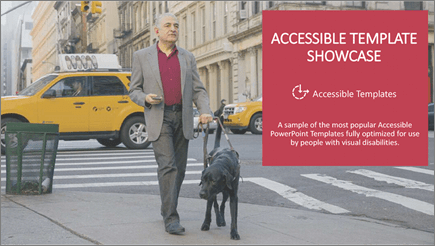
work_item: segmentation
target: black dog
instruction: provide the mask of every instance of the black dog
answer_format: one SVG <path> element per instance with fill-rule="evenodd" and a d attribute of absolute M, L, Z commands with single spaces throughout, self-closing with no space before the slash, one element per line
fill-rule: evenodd
<path fill-rule="evenodd" d="M 214 149 L 209 154 L 209 166 L 202 172 L 201 183 L 202 186 L 199 194 L 201 198 L 207 200 L 207 205 L 205 219 L 201 227 L 202 232 L 210 229 L 211 217 L 211 210 L 213 204 L 216 215 L 216 222 L 218 227 L 225 226 L 226 224 L 224 215 L 225 205 L 229 196 L 230 200 L 231 224 L 231 239 L 238 240 L 240 239 L 237 229 L 238 196 L 238 188 L 240 172 L 240 168 L 238 154 L 237 152 L 228 148 L 220 148 L 220 140 L 222 129 L 219 123 L 218 128 L 216 132 L 216 136 Z M 216 197 L 216 195 L 222 192 L 223 196 L 222 202 L 219 209 L 219 206 Z"/>

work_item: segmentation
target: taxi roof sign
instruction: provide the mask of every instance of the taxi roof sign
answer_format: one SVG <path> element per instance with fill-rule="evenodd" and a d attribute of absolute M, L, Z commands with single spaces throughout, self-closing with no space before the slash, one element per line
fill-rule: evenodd
<path fill-rule="evenodd" d="M 119 70 L 123 68 L 119 64 L 118 58 L 116 54 L 60 54 L 59 57 L 60 71 L 64 72 L 68 72 L 90 70 Z"/>

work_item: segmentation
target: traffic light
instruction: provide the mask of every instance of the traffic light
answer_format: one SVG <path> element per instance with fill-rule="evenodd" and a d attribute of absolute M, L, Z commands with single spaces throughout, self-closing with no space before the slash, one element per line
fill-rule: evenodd
<path fill-rule="evenodd" d="M 82 12 L 86 12 L 88 11 L 90 7 L 89 6 L 90 1 L 81 1 L 81 10 Z"/>
<path fill-rule="evenodd" d="M 91 6 L 92 6 L 91 9 L 91 13 L 93 14 L 97 13 L 101 14 L 102 12 L 102 2 L 100 1 L 92 1 Z"/>

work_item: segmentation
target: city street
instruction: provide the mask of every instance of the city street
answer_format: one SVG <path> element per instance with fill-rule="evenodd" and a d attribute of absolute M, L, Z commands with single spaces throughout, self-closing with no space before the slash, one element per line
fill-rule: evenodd
<path fill-rule="evenodd" d="M 239 188 L 239 202 L 258 205 L 289 208 L 305 211 L 373 219 L 383 222 L 391 223 L 403 228 L 409 228 L 427 232 L 434 232 L 433 222 L 434 218 L 433 202 L 434 194 L 434 159 L 433 155 L 434 141 L 432 130 L 429 134 L 429 165 L 420 167 L 262 167 L 261 150 L 262 136 L 248 133 L 241 135 L 229 134 L 230 141 L 241 157 L 241 180 Z M 88 192 L 159 195 L 156 174 L 156 165 L 151 146 L 145 150 L 130 150 L 121 145 L 113 149 L 102 147 L 96 140 L 88 141 L 60 141 L 54 176 L 53 194 L 59 191 L 84 191 Z M 181 197 L 198 199 L 200 177 L 203 166 L 202 158 L 203 152 L 203 140 L 200 134 L 199 139 L 191 140 L 190 145 L 187 173 L 181 192 Z M 2 182 L 2 194 L 4 194 L 5 176 L 5 156 L 1 157 Z M 209 136 L 208 152 L 212 149 L 215 133 Z M 221 143 L 223 147 L 229 146 L 222 135 Z"/>

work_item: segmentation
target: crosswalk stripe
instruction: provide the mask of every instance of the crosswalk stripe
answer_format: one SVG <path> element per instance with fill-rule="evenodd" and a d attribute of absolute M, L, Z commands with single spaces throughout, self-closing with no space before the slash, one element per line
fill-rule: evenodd
<path fill-rule="evenodd" d="M 155 165 L 147 165 L 145 166 L 126 166 L 106 167 L 100 167 L 80 168 L 56 168 L 54 169 L 54 173 L 68 171 L 82 171 L 101 170 L 113 170 L 132 169 L 143 169 L 156 168 L 159 166 Z M 203 163 L 190 163 L 192 164 L 187 164 L 187 167 L 195 166 L 203 166 Z M 39 169 L 34 169 L 32 170 L 25 170 L 28 171 L 39 171 Z M 1 170 L 1 173 L 6 173 L 6 170 Z"/>
<path fill-rule="evenodd" d="M 122 159 L 122 160 L 129 159 L 148 158 L 153 158 L 154 160 L 154 156 L 152 155 L 144 155 L 142 156 L 133 156 L 135 157 L 130 156 L 112 157 L 98 157 L 74 158 L 56 158 L 56 162 L 63 161 L 80 161 L 99 160 L 111 160 Z M 23 162 L 39 162 L 42 160 L 39 158 L 23 158 Z M 4 164 L 7 162 L 3 161 L 1 162 Z M 117 161 L 119 162 L 118 163 L 122 161 Z"/>
<path fill-rule="evenodd" d="M 123 153 L 127 154 L 136 153 L 150 152 L 153 153 L 153 150 L 151 149 L 121 149 L 117 150 L 98 150 L 79 151 L 58 151 L 58 154 L 84 154 L 103 153 L 108 153 L 108 151 L 110 151 L 110 153 Z"/>
<path fill-rule="evenodd" d="M 131 156 L 132 153 L 124 152 L 117 152 L 113 153 L 112 152 L 108 153 L 99 153 L 93 154 L 95 153 L 83 154 L 78 153 L 64 154 L 57 154 L 56 157 L 58 159 L 61 157 L 73 157 L 82 156 L 80 157 L 87 156 L 91 157 L 98 156 Z M 142 153 L 135 153 L 134 156 L 138 158 L 145 156 L 154 156 L 154 153 L 152 152 L 146 152 Z M 32 155 L 35 157 L 40 157 L 40 155 Z M 2 156 L 1 160 L 5 160 L 5 157 Z"/>
<path fill-rule="evenodd" d="M 105 174 L 85 175 L 54 175 L 54 180 L 58 180 L 63 179 L 61 180 L 70 179 L 79 179 L 100 178 L 110 178 L 131 177 L 150 177 L 154 176 L 157 177 L 157 172 L 147 172 L 145 173 L 127 173 L 109 174 Z M 185 174 L 187 175 L 200 174 L 203 172 L 201 171 L 186 171 Z M 6 178 L 1 178 L 1 181 L 6 181 Z"/>
<path fill-rule="evenodd" d="M 149 186 L 154 185 L 158 185 L 158 181 L 137 181 L 133 182 L 113 182 L 93 183 L 89 183 L 69 184 L 53 184 L 53 189 L 72 188 L 81 188 L 100 187 L 104 187 L 125 186 L 140 186 L 145 185 Z M 199 184 L 201 180 L 185 180 L 184 179 L 183 184 Z M 3 185 L 1 188 L 4 189 Z"/>
<path fill-rule="evenodd" d="M 80 156 L 115 156 L 127 156 L 132 154 L 130 153 L 112 153 L 98 154 L 99 153 L 95 154 L 79 155 Z M 56 157 L 71 157 L 78 156 L 77 154 L 57 154 Z M 139 154 L 135 154 L 135 156 L 139 158 L 142 156 L 154 156 L 154 153 L 141 153 Z"/>
<path fill-rule="evenodd" d="M 103 150 L 99 151 L 58 151 L 56 157 L 62 156 L 66 156 L 69 154 L 73 154 L 73 156 L 82 155 L 80 156 L 87 155 L 96 155 L 94 156 L 101 155 L 112 155 L 117 154 L 122 155 L 141 154 L 154 154 L 153 150 L 110 150 L 110 152 L 107 151 L 109 150 Z M 6 156 L 2 154 L 1 158 L 2 160 L 6 158 Z"/>
<path fill-rule="evenodd" d="M 434 175 L 434 170 L 425 169 L 421 168 L 411 167 L 394 167 L 400 169 L 405 170 L 421 173 L 432 175 Z"/>
<path fill-rule="evenodd" d="M 109 160 L 118 159 L 115 157 L 87 157 L 83 158 L 56 158 L 56 161 L 69 161 L 86 160 Z M 145 158 L 154 158 L 154 155 L 146 155 L 142 156 L 123 156 L 118 158 L 126 159 L 130 159 Z"/>
<path fill-rule="evenodd" d="M 367 188 L 353 184 L 349 181 L 338 180 L 338 179 L 324 175 L 314 174 L 300 174 L 302 176 L 332 185 L 355 193 L 364 195 L 367 197 L 374 197 L 392 202 L 417 211 L 430 215 L 434 215 L 434 205 L 429 203 L 424 202 L 419 200 L 391 193 L 376 190 Z"/>
<path fill-rule="evenodd" d="M 59 166 L 73 166 L 92 165 L 102 165 L 108 164 L 106 165 L 118 164 L 137 163 L 143 163 L 152 162 L 156 162 L 155 158 L 151 160 L 143 160 L 125 161 L 106 162 L 92 162 L 74 163 L 55 163 L 55 169 Z M 197 161 L 197 160 L 192 158 L 188 158 L 188 161 Z M 2 168 L 6 168 L 6 165 L 1 165 Z M 31 164 L 33 165 L 40 166 L 37 164 Z"/>
<path fill-rule="evenodd" d="M 368 170 L 360 169 L 361 170 L 349 171 L 346 172 L 365 176 L 380 181 L 386 182 L 390 184 L 394 184 L 405 187 L 406 188 L 419 189 L 431 191 L 434 191 L 434 185 L 432 185 L 417 181 L 398 177 L 391 176 L 383 174 Z"/>
<path fill-rule="evenodd" d="M 283 184 L 264 178 L 244 178 L 243 180 L 252 182 L 259 185 L 271 190 L 277 193 L 287 199 L 295 203 L 310 209 L 319 210 L 323 209 L 332 213 L 337 214 L 344 213 L 348 213 L 349 211 L 345 209 L 326 203 L 320 201 L 314 198 L 308 196 L 300 192 L 293 188 Z"/>

